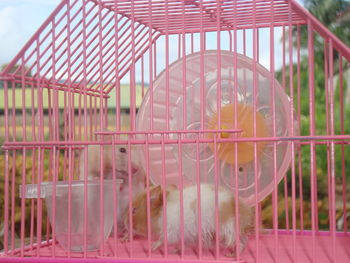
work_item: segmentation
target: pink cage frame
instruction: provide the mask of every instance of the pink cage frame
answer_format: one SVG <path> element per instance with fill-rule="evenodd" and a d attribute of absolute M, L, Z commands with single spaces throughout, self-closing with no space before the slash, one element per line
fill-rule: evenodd
<path fill-rule="evenodd" d="M 344 96 L 343 80 L 346 63 L 350 63 L 350 49 L 294 0 L 234 0 L 230 1 L 162 0 L 151 1 L 93 0 L 63 0 L 54 11 L 0 75 L 4 85 L 4 107 L 5 141 L 3 146 L 5 159 L 4 186 L 4 251 L 0 253 L 0 262 L 29 262 L 48 261 L 52 262 L 96 260 L 101 261 L 148 261 L 225 262 L 231 259 L 201 253 L 188 255 L 182 242 L 182 253 L 176 256 L 169 254 L 166 247 L 163 254 L 151 253 L 151 239 L 144 242 L 136 240 L 126 245 L 111 240 L 101 246 L 100 251 L 76 253 L 62 250 L 50 237 L 50 232 L 44 233 L 38 228 L 35 233 L 32 220 L 29 246 L 25 244 L 25 214 L 26 204 L 23 199 L 18 208 L 21 212 L 20 229 L 21 233 L 19 247 L 12 249 L 15 245 L 15 199 L 18 195 L 16 187 L 30 181 L 40 184 L 42 177 L 26 179 L 26 159 L 37 163 L 39 175 L 43 173 L 44 152 L 48 149 L 53 172 L 48 176 L 57 178 L 58 170 L 57 152 L 64 151 L 65 178 L 72 181 L 74 171 L 74 152 L 92 143 L 104 145 L 95 136 L 111 134 L 113 145 L 127 143 L 129 151 L 132 144 L 146 143 L 131 138 L 136 134 L 152 134 L 160 131 L 135 131 L 137 105 L 136 101 L 137 67 L 141 69 L 141 92 L 143 97 L 146 91 L 145 71 L 148 67 L 149 90 L 160 69 L 157 58 L 160 39 L 165 41 L 164 71 L 170 63 L 170 37 L 175 36 L 177 40 L 177 57 L 181 58 L 194 51 L 196 45 L 194 35 L 200 37 L 199 52 L 205 52 L 205 38 L 212 32 L 216 32 L 217 47 L 221 45 L 220 32 L 227 31 L 230 36 L 230 50 L 237 51 L 237 33 L 252 30 L 252 59 L 258 62 L 260 54 L 259 30 L 268 28 L 270 72 L 275 75 L 275 61 L 282 59 L 275 57 L 274 37 L 275 28 L 283 28 L 283 84 L 289 92 L 292 103 L 297 100 L 300 105 L 300 77 L 297 84 L 298 92 L 293 96 L 294 84 L 290 82 L 287 87 L 286 75 L 300 74 L 300 68 L 286 70 L 286 56 L 290 64 L 296 59 L 299 66 L 301 57 L 300 36 L 302 27 L 307 27 L 308 42 L 307 49 L 309 68 L 309 97 L 310 129 L 307 135 L 293 136 L 287 139 L 293 142 L 292 155 L 298 156 L 297 143 L 310 146 L 311 214 L 312 230 L 297 229 L 296 179 L 297 165 L 294 156 L 292 162 L 292 219 L 285 230 L 278 229 L 277 192 L 273 193 L 273 228 L 263 233 L 256 231 L 249 245 L 249 252 L 241 253 L 237 249 L 236 262 L 293 262 L 306 259 L 312 262 L 343 262 L 350 259 L 350 238 L 347 226 L 347 186 L 344 148 L 349 147 L 350 134 L 345 133 L 344 101 L 335 104 L 333 77 L 336 66 L 339 74 L 340 98 Z M 315 80 L 314 35 L 320 36 L 324 42 L 324 72 L 329 80 L 324 82 L 327 117 L 327 130 L 320 134 L 315 131 Z M 329 231 L 318 230 L 316 145 L 328 145 L 328 155 Z M 343 232 L 336 231 L 335 150 L 336 144 L 341 147 L 341 173 Z M 122 104 L 120 91 L 123 78 L 130 82 L 129 131 L 122 131 Z M 112 121 L 115 132 L 101 132 L 110 123 L 107 113 L 113 89 L 115 91 L 115 117 Z M 13 167 L 16 163 L 16 157 L 21 156 L 23 163 L 21 167 L 22 175 L 20 183 L 15 183 L 15 173 Z M 335 133 L 334 107 L 339 107 L 341 114 L 340 121 L 341 133 Z M 36 201 L 38 226 L 43 223 L 42 202 L 38 197 Z M 49 137 L 45 138 L 44 114 L 49 116 Z M 293 46 L 293 39 L 298 40 L 295 54 L 284 45 Z M 168 143 L 165 135 L 170 131 L 162 131 L 162 144 Z M 274 136 L 262 140 L 276 142 L 282 139 Z M 254 227 L 258 230 L 261 218 L 256 217 Z M 121 134 L 128 135 L 128 140 L 119 140 Z M 335 53 L 338 57 L 339 65 L 334 65 Z M 61 134 L 60 122 L 63 118 L 63 137 Z M 256 201 L 255 211 L 258 215 L 260 207 Z M 59 101 L 59 93 L 64 94 L 64 101 Z M 246 141 L 257 142 L 256 138 L 251 138 Z M 300 108 L 296 116 L 300 122 Z M 34 214 L 34 201 L 32 201 L 32 214 Z M 296 36 L 293 35 L 292 29 L 296 29 Z M 191 39 L 187 45 L 186 36 Z M 246 47 L 245 32 L 243 43 Z"/>

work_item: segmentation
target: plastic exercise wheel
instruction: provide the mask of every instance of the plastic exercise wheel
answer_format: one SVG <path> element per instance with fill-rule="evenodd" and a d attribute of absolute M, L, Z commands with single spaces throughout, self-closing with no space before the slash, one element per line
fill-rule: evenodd
<path fill-rule="evenodd" d="M 153 103 L 148 90 L 140 107 L 137 118 L 136 129 L 140 131 L 147 131 L 151 130 L 167 131 L 168 126 L 170 131 L 187 130 L 228 130 L 228 132 L 215 133 L 187 133 L 182 135 L 182 139 L 192 139 L 201 138 L 200 143 L 181 143 L 182 173 L 186 184 L 191 184 L 196 182 L 198 175 L 201 182 L 214 182 L 216 177 L 221 185 L 234 190 L 238 181 L 238 189 L 240 198 L 250 205 L 255 204 L 255 192 L 259 202 L 274 190 L 274 175 L 278 183 L 288 170 L 291 160 L 291 142 L 287 141 L 272 142 L 267 140 L 253 140 L 260 137 L 265 138 L 273 136 L 273 118 L 275 118 L 276 132 L 277 137 L 290 136 L 296 124 L 291 124 L 291 107 L 289 98 L 280 85 L 274 78 L 271 82 L 271 73 L 262 66 L 251 59 L 245 56 L 226 51 L 221 51 L 221 68 L 217 70 L 218 52 L 213 50 L 189 55 L 176 61 L 168 67 L 168 72 L 164 71 L 160 73 L 153 83 Z M 149 156 L 149 166 L 151 178 L 154 184 L 162 184 L 162 175 L 165 170 L 166 184 L 179 184 L 179 144 L 174 144 L 164 144 L 163 152 L 160 144 L 149 144 L 148 148 L 144 145 L 139 148 L 142 158 L 144 167 L 146 167 L 146 156 Z M 173 133 L 163 136 L 172 139 L 178 139 L 179 134 Z M 221 97 L 218 101 L 218 76 L 220 76 Z M 277 154 L 275 159 L 277 170 L 275 174 L 273 150 L 275 146 Z M 228 139 L 224 142 L 219 142 L 214 145 L 215 138 Z M 149 137 L 155 139 L 161 139 L 162 135 L 154 134 Z M 204 74 L 201 78 L 201 62 L 204 66 Z M 183 88 L 183 75 L 187 79 Z M 229 132 L 235 129 L 241 132 Z M 166 101 L 167 95 L 169 99 L 168 105 Z M 219 110 L 221 122 L 219 126 Z M 235 143 L 236 138 L 242 140 Z M 272 99 L 274 95 L 274 110 Z M 221 106 L 216 105 L 220 100 Z M 169 76 L 168 83 L 165 79 Z"/>

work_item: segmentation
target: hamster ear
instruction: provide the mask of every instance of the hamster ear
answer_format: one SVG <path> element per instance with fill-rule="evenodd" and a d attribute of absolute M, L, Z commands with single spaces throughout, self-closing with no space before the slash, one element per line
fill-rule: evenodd
<path fill-rule="evenodd" d="M 156 186 L 150 190 L 150 200 L 151 206 L 152 208 L 161 207 L 163 204 L 163 197 L 162 190 L 161 186 Z"/>

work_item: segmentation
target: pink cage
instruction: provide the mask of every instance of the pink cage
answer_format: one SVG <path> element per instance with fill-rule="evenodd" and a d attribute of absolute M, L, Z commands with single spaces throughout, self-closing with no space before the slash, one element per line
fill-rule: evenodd
<path fill-rule="evenodd" d="M 294 0 L 63 0 L 50 16 L 0 75 L 3 87 L 5 136 L 3 151 L 4 174 L 1 178 L 1 262 L 57 262 L 95 260 L 101 262 L 174 261 L 196 262 L 350 262 L 350 238 L 348 230 L 349 204 L 350 130 L 349 73 L 350 49 Z"/>

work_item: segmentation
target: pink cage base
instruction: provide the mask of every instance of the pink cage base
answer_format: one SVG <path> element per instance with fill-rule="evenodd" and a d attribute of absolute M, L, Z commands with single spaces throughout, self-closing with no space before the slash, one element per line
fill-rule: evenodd
<path fill-rule="evenodd" d="M 246 247 L 241 256 L 241 260 L 236 262 L 244 262 L 249 263 L 256 262 L 257 254 L 260 262 L 268 263 L 271 262 L 312 262 L 313 258 L 317 263 L 336 262 L 346 262 L 350 257 L 350 235 L 345 233 L 336 233 L 335 237 L 328 232 L 320 232 L 314 237 L 311 231 L 296 232 L 293 236 L 293 231 L 281 230 L 276 235 L 271 231 L 260 236 L 258 241 L 259 251 L 256 251 L 256 242 L 254 237 L 251 237 Z M 165 259 L 162 249 L 152 252 L 151 258 L 148 256 L 147 241 L 143 239 L 134 239 L 132 247 L 132 259 L 130 256 L 131 243 L 116 243 L 118 255 L 114 255 L 114 238 L 109 238 L 104 246 L 104 256 L 101 256 L 99 251 L 93 252 L 89 252 L 84 258 L 84 253 L 77 253 L 71 252 L 69 257 L 68 252 L 55 245 L 55 253 L 53 252 L 53 245 L 51 243 L 42 245 L 39 253 L 37 247 L 31 248 L 27 247 L 24 252 L 24 257 L 20 258 L 20 251 L 14 251 L 12 257 L 1 258 L 5 255 L 0 255 L 0 262 L 80 262 L 88 260 L 97 259 L 101 262 L 137 262 L 158 261 L 177 262 L 181 261 L 190 262 L 232 262 L 233 258 L 224 256 L 225 252 L 221 253 L 219 258 L 216 259 L 214 252 L 207 250 L 203 250 L 202 258 L 198 259 L 197 253 L 190 248 L 186 248 L 183 260 L 179 254 L 171 253 L 169 249 L 168 259 Z M 54 253 L 56 258 L 51 258 Z M 335 247 L 334 254 L 332 248 Z"/>

